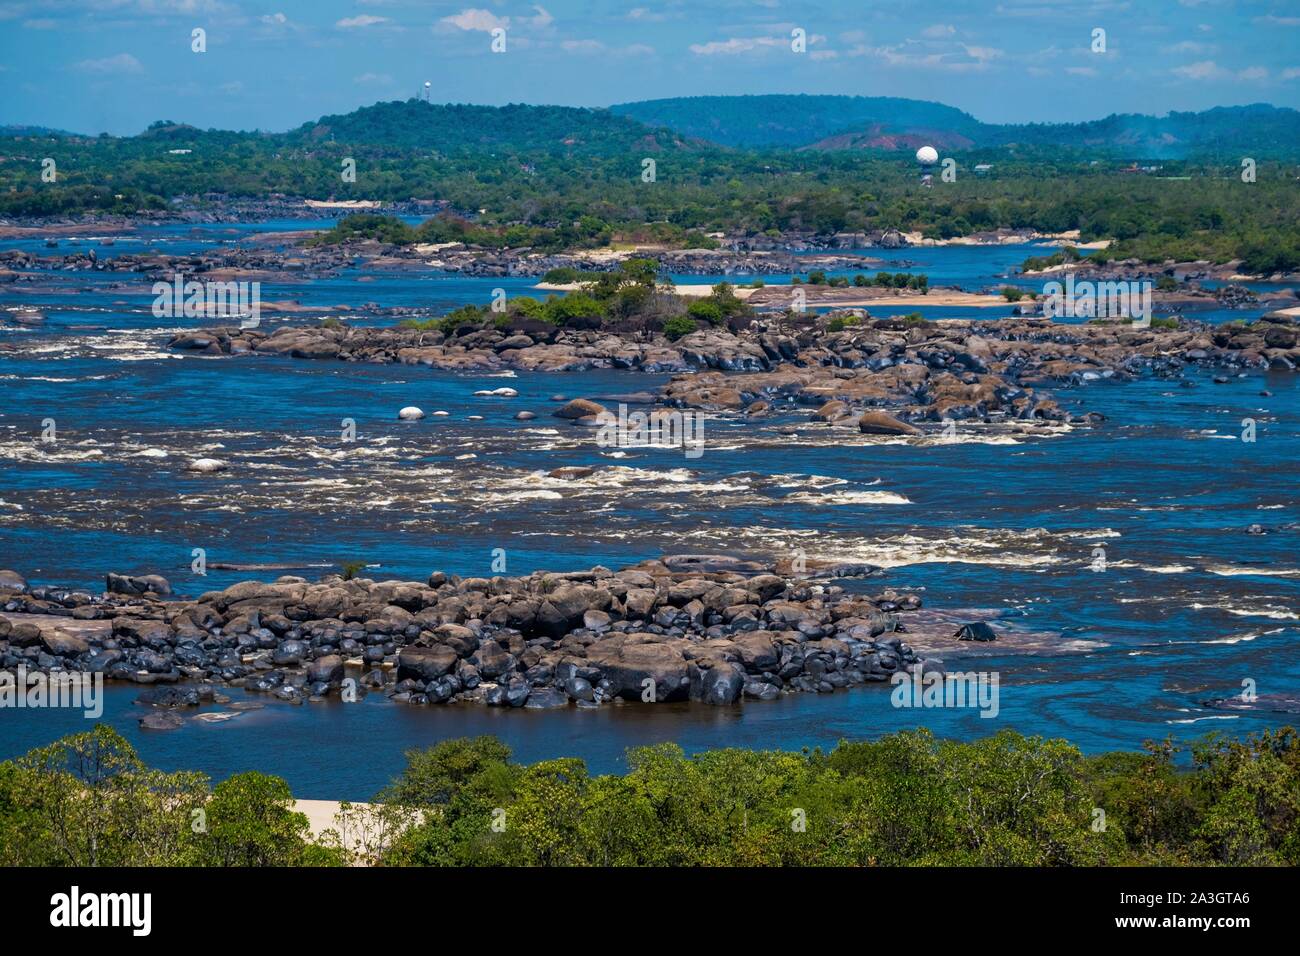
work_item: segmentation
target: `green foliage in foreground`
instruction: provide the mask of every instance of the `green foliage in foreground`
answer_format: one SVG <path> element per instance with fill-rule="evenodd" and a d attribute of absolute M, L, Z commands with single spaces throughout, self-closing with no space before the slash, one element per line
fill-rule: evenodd
<path fill-rule="evenodd" d="M 407 768 L 382 792 L 368 820 L 345 805 L 337 829 L 314 844 L 283 780 L 258 773 L 238 774 L 211 789 L 203 774 L 150 770 L 116 732 L 102 724 L 0 765 L 0 865 L 255 866 L 337 865 L 348 861 L 384 865 L 1132 865 L 1295 865 L 1300 863 L 1300 737 L 1291 727 L 1234 741 L 1214 735 L 1192 745 L 1190 768 L 1177 767 L 1173 744 L 1148 744 L 1143 752 L 1117 752 L 1087 757 L 1065 741 L 1027 738 L 1010 730 L 973 742 L 942 741 L 923 730 L 799 753 L 726 749 L 687 756 L 673 743 L 631 749 L 626 774 L 590 776 L 581 760 L 568 757 L 521 766 L 495 737 L 453 740 L 407 754 Z"/>

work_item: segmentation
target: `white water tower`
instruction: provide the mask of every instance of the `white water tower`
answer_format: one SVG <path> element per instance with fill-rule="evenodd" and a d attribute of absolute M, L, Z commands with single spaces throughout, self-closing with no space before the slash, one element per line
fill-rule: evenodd
<path fill-rule="evenodd" d="M 920 180 L 921 184 L 926 187 L 932 186 L 932 177 L 931 170 L 938 161 L 939 157 L 937 150 L 933 146 L 925 145 L 918 149 L 916 153 L 916 160 L 921 173 Z"/>

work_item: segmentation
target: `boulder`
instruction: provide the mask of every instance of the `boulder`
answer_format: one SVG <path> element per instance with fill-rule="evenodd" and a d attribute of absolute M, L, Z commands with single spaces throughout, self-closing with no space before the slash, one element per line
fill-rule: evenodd
<path fill-rule="evenodd" d="M 733 642 L 745 668 L 754 673 L 776 670 L 779 666 L 779 655 L 771 640 L 771 636 L 769 632 L 756 631 L 734 637 Z"/>
<path fill-rule="evenodd" d="M 310 683 L 324 683 L 334 687 L 341 684 L 344 678 L 345 671 L 343 659 L 339 654 L 329 654 L 313 660 L 307 667 L 307 678 Z"/>
<path fill-rule="evenodd" d="M 963 625 L 954 635 L 958 640 L 965 641 L 988 642 L 995 641 L 998 637 L 991 627 L 986 622 L 971 622 Z"/>
<path fill-rule="evenodd" d="M 458 659 L 455 651 L 447 647 L 431 647 L 410 646 L 402 648 L 398 655 L 397 680 L 411 679 L 429 682 L 443 676 L 455 667 Z"/>
<path fill-rule="evenodd" d="M 139 728 L 146 730 L 173 730 L 183 726 L 184 720 L 178 715 L 169 711 L 151 713 L 139 719 Z"/>
<path fill-rule="evenodd" d="M 531 690 L 523 706 L 527 709 L 552 709 L 568 706 L 569 700 L 563 692 L 551 687 L 536 687 Z"/>
<path fill-rule="evenodd" d="M 9 590 L 24 593 L 27 591 L 27 583 L 25 579 L 15 571 L 9 570 L 0 570 L 0 590 Z"/>
<path fill-rule="evenodd" d="M 740 696 L 744 689 L 745 679 L 744 671 L 738 665 L 728 662 L 718 662 L 708 669 L 694 665 L 690 667 L 690 695 L 691 699 L 714 705 L 728 705 L 734 703 Z"/>
<path fill-rule="evenodd" d="M 179 687 L 170 686 L 150 688 L 144 691 L 136 698 L 135 703 L 142 705 L 164 709 L 195 707 L 200 705 L 200 695 L 198 689 L 191 687 Z"/>
<path fill-rule="evenodd" d="M 538 629 L 553 636 L 559 637 L 581 625 L 587 611 L 601 611 L 610 606 L 612 598 L 608 591 L 588 585 L 563 584 L 545 596 L 537 612 L 536 625 Z"/>
<path fill-rule="evenodd" d="M 644 643 L 604 650 L 599 643 L 589 649 L 589 658 L 600 668 L 612 694 L 631 701 L 642 701 L 651 681 L 654 687 L 653 702 L 685 700 L 689 697 L 690 683 L 687 662 L 678 648 L 662 643 Z"/>
<path fill-rule="evenodd" d="M 141 596 L 152 592 L 158 595 L 170 595 L 172 592 L 168 581 L 160 575 L 153 575 L 133 576 L 110 573 L 106 576 L 106 590 L 110 593 L 124 594 L 130 596 Z"/>
<path fill-rule="evenodd" d="M 582 677 L 574 676 L 564 681 L 564 692 L 574 700 L 591 702 L 595 699 L 593 686 L 590 681 Z"/>
<path fill-rule="evenodd" d="M 272 655 L 272 662 L 278 666 L 299 665 L 308 652 L 308 647 L 304 642 L 297 640 L 286 640 L 277 646 Z"/>
<path fill-rule="evenodd" d="M 606 408 L 598 403 L 585 399 L 574 399 L 553 413 L 555 417 L 573 420 L 610 414 Z"/>
<path fill-rule="evenodd" d="M 228 463 L 220 459 L 208 458 L 201 458 L 193 461 L 187 466 L 186 470 L 197 473 L 206 474 L 210 474 L 225 471 L 228 467 Z"/>
<path fill-rule="evenodd" d="M 76 657 L 89 651 L 89 645 L 85 638 L 59 630 L 48 629 L 41 631 L 41 643 L 49 653 L 58 657 L 70 658 Z"/>
<path fill-rule="evenodd" d="M 859 431 L 864 434 L 897 436 L 898 435 L 920 435 L 922 431 L 914 426 L 901 421 L 883 412 L 875 411 L 868 411 L 863 414 L 858 422 Z"/>

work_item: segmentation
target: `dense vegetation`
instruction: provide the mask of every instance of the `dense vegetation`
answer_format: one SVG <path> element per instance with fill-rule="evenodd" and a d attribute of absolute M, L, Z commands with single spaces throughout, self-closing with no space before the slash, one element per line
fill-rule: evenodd
<path fill-rule="evenodd" d="M 1106 255 L 1149 259 L 1246 258 L 1258 272 L 1292 268 L 1300 248 L 1300 206 L 1293 169 L 1260 161 L 1255 183 L 1242 183 L 1238 159 L 1172 162 L 1153 172 L 1130 172 L 1120 162 L 1095 159 L 1095 153 L 1031 147 L 986 147 L 951 153 L 957 164 L 957 180 L 922 188 L 909 155 L 854 151 L 733 150 L 689 140 L 601 111 L 538 107 L 440 107 L 413 102 L 381 104 L 284 134 L 206 132 L 164 121 L 130 138 L 0 134 L 0 216 L 36 217 L 98 212 L 158 211 L 180 203 L 201 206 L 229 197 L 259 199 L 292 197 L 442 202 L 457 213 L 425 228 L 421 241 L 464 241 L 495 248 L 566 248 L 634 241 L 707 246 L 706 232 L 772 236 L 898 229 L 940 239 L 1000 228 L 1061 232 L 1078 229 L 1083 240 L 1110 238 L 1119 241 Z M 57 160 L 58 181 L 41 182 L 41 159 Z M 348 158 L 356 163 L 355 183 L 342 177 Z M 972 172 L 980 162 L 993 164 L 986 176 Z M 654 161 L 652 182 L 642 177 Z"/>
<path fill-rule="evenodd" d="M 800 753 L 721 750 L 687 756 L 673 743 L 631 749 L 625 774 L 590 776 L 581 760 L 568 757 L 521 766 L 495 738 L 449 741 L 408 754 L 405 772 L 376 797 L 381 809 L 342 808 L 336 830 L 315 843 L 283 780 L 257 773 L 238 774 L 212 788 L 202 774 L 150 770 L 116 732 L 102 724 L 0 766 L 0 865 L 218 865 L 222 866 L 333 865 L 354 861 L 390 865 L 666 865 L 1295 865 L 1300 862 L 1300 737 L 1289 727 L 1236 742 L 1212 735 L 1192 747 L 1190 767 L 1179 768 L 1172 744 L 1086 757 L 1065 741 L 1023 737 L 1011 731 L 968 743 L 936 740 L 924 730 Z"/>
<path fill-rule="evenodd" d="M 709 295 L 686 302 L 673 292 L 672 283 L 658 280 L 658 264 L 652 259 L 632 258 L 620 261 L 613 270 L 585 274 L 571 269 L 554 269 L 544 278 L 547 282 L 567 285 L 574 284 L 579 287 L 562 295 L 548 295 L 543 301 L 530 296 L 516 296 L 503 300 L 498 307 L 466 305 L 441 318 L 422 320 L 403 320 L 403 327 L 452 333 L 463 326 L 467 332 L 481 327 L 486 319 L 503 328 L 529 331 L 533 322 L 568 328 L 614 328 L 626 332 L 664 332 L 672 340 L 704 326 L 718 326 L 750 316 L 753 310 L 737 297 L 730 283 L 717 283 Z"/>

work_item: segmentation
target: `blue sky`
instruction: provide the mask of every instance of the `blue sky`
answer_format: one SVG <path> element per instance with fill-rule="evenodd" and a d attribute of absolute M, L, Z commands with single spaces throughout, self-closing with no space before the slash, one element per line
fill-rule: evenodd
<path fill-rule="evenodd" d="M 622 3 L 583 0 L 418 2 L 414 0 L 0 0 L 0 123 L 36 124 L 85 132 L 135 133 L 157 118 L 206 127 L 279 130 L 379 100 L 408 98 L 430 80 L 435 100 L 495 104 L 519 102 L 591 106 L 680 95 L 791 92 L 905 96 L 949 103 L 990 122 L 1083 120 L 1118 112 L 1164 112 L 1257 102 L 1300 107 L 1300 0 L 930 0 L 761 0 L 632 0 Z M 191 52 L 194 28 L 206 30 L 207 52 Z M 492 29 L 505 29 L 505 53 L 491 52 Z M 790 49 L 796 28 L 807 38 L 804 53 Z M 1105 53 L 1092 50 L 1095 29 L 1105 30 Z"/>

